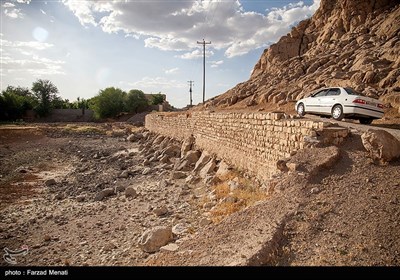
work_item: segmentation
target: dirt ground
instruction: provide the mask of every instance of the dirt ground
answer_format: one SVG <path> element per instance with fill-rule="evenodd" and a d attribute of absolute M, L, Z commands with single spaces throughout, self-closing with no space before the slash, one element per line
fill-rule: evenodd
<path fill-rule="evenodd" d="M 374 165 L 367 157 L 361 143 L 359 134 L 353 133 L 340 149 L 340 158 L 332 167 L 311 175 L 282 173 L 279 178 L 283 191 L 258 197 L 261 201 L 226 218 L 211 219 L 206 197 L 215 196 L 216 190 L 203 182 L 188 183 L 183 179 L 171 179 L 172 164 L 157 162 L 149 163 L 140 144 L 126 140 L 127 136 L 139 128 L 123 123 L 108 124 L 47 124 L 24 126 L 0 126 L 0 248 L 15 250 L 28 246 L 29 254 L 16 256 L 17 265 L 48 265 L 53 266 L 68 265 L 89 266 L 98 265 L 125 266 L 148 265 L 216 265 L 211 261 L 225 255 L 224 265 L 235 265 L 233 254 L 224 254 L 233 248 L 239 252 L 241 240 L 251 248 L 264 241 L 263 235 L 271 226 L 277 207 L 283 207 L 279 217 L 285 217 L 273 256 L 257 261 L 258 265 L 400 265 L 400 232 L 398 228 L 400 220 L 400 159 L 385 166 Z M 174 226 L 179 233 L 174 236 L 174 243 L 179 247 L 178 251 L 149 254 L 140 249 L 137 242 L 144 231 L 160 225 Z M 96 202 L 96 195 L 105 188 L 113 188 L 117 194 Z M 126 197 L 123 190 L 131 186 L 138 192 L 136 197 Z M 311 159 L 313 151 L 302 157 L 300 152 L 296 157 Z M 284 213 L 283 201 L 290 210 L 290 216 Z M 195 256 L 206 256 L 207 261 L 196 259 Z M 193 252 L 193 259 L 183 253 Z M 218 251 L 221 244 L 227 251 Z M 1 265 L 10 265 L 1 258 Z M 256 221 L 261 218 L 265 219 L 262 224 Z M 326 157 L 316 152 L 316 157 Z M 247 256 L 239 254 L 239 259 Z"/>

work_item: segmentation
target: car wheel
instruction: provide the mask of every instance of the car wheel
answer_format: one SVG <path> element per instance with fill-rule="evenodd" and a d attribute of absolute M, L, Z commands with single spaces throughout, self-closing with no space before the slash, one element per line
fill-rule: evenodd
<path fill-rule="evenodd" d="M 361 122 L 359 123 L 363 124 L 367 124 L 368 125 L 372 123 L 373 119 L 369 118 L 362 118 L 358 120 Z"/>
<path fill-rule="evenodd" d="M 344 115 L 343 117 L 343 109 L 341 105 L 338 104 L 333 107 L 331 112 L 332 116 L 334 119 L 339 121 L 343 119 Z"/>
<path fill-rule="evenodd" d="M 303 103 L 300 103 L 297 107 L 297 112 L 299 116 L 303 117 L 305 114 L 305 108 Z"/>

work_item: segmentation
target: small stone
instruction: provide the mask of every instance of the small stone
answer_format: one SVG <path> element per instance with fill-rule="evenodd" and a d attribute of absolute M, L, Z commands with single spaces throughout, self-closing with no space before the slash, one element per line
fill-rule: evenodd
<path fill-rule="evenodd" d="M 164 204 L 163 206 L 155 208 L 153 211 L 154 214 L 156 214 L 156 216 L 162 216 L 168 213 L 168 209 Z"/>
<path fill-rule="evenodd" d="M 125 170 L 123 171 L 122 172 L 119 176 L 119 178 L 128 178 L 129 176 L 129 171 Z"/>
<path fill-rule="evenodd" d="M 55 179 L 49 179 L 45 181 L 45 185 L 48 187 L 56 184 L 56 183 Z"/>
<path fill-rule="evenodd" d="M 163 189 L 170 185 L 172 183 L 168 180 L 163 179 L 163 181 L 162 179 L 159 183 L 159 187 Z"/>
<path fill-rule="evenodd" d="M 115 193 L 122 192 L 126 190 L 126 186 L 120 185 L 118 186 L 116 186 L 115 189 Z"/>
<path fill-rule="evenodd" d="M 125 190 L 125 195 L 126 197 L 130 197 L 134 198 L 137 197 L 137 193 L 135 189 L 132 187 L 127 187 Z"/>
<path fill-rule="evenodd" d="M 85 200 L 85 195 L 81 195 L 76 197 L 77 202 L 84 202 Z"/>
<path fill-rule="evenodd" d="M 143 233 L 139 240 L 139 247 L 144 251 L 148 253 L 153 253 L 157 251 L 163 246 L 167 244 L 173 239 L 171 227 L 162 226 L 158 226 L 156 227 L 148 230 Z"/>
<path fill-rule="evenodd" d="M 202 218 L 199 223 L 200 228 L 201 227 L 204 227 L 212 223 L 212 221 L 207 218 Z"/>
<path fill-rule="evenodd" d="M 64 194 L 63 193 L 59 193 L 55 195 L 54 198 L 54 199 L 59 200 L 65 199 L 64 198 Z"/>
<path fill-rule="evenodd" d="M 171 178 L 174 179 L 181 179 L 186 177 L 187 176 L 185 172 L 178 171 L 174 171 L 173 173 L 172 171 Z"/>
<path fill-rule="evenodd" d="M 178 236 L 187 233 L 188 229 L 186 225 L 182 223 L 180 223 L 176 224 L 176 225 L 172 227 L 172 232 L 173 234 Z"/>
<path fill-rule="evenodd" d="M 142 175 L 146 175 L 150 173 L 151 171 L 151 169 L 149 168 L 145 168 L 142 173 Z"/>
<path fill-rule="evenodd" d="M 171 244 L 168 244 L 164 246 L 163 245 L 160 249 L 160 251 L 169 252 L 176 252 L 179 248 L 179 246 L 178 245 L 174 243 L 169 243 Z"/>
<path fill-rule="evenodd" d="M 44 237 L 44 241 L 47 242 L 51 241 L 51 237 L 49 235 L 45 235 Z"/>
<path fill-rule="evenodd" d="M 315 187 L 311 189 L 310 192 L 312 194 L 316 194 L 320 192 L 319 188 Z"/>

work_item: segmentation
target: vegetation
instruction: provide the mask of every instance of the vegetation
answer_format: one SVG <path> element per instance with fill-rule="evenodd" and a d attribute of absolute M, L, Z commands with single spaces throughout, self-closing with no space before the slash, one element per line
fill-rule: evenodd
<path fill-rule="evenodd" d="M 33 83 L 32 90 L 34 95 L 38 101 L 38 105 L 34 108 L 37 113 L 42 117 L 47 116 L 50 112 L 53 107 L 53 104 L 60 100 L 60 98 L 56 95 L 58 94 L 58 90 L 56 86 L 51 82 L 48 80 L 42 80 L 40 79 Z"/>
<path fill-rule="evenodd" d="M 93 99 L 93 105 L 92 109 L 95 111 L 96 117 L 101 118 L 116 117 L 119 113 L 123 112 L 125 107 L 126 93 L 120 89 L 112 87 L 110 87 L 103 90 L 100 90 L 99 94 Z"/>
<path fill-rule="evenodd" d="M 38 102 L 29 90 L 28 88 L 8 86 L 0 95 L 0 120 L 17 120 L 22 118 L 26 110 L 32 109 L 37 106 Z"/>
<path fill-rule="evenodd" d="M 158 105 L 163 103 L 164 101 L 164 96 L 160 93 L 156 94 L 155 94 L 151 96 L 151 105 Z"/>
<path fill-rule="evenodd" d="M 128 112 L 132 112 L 137 113 L 146 110 L 149 104 L 147 98 L 146 98 L 144 93 L 140 90 L 130 90 L 127 96 L 126 105 L 126 109 Z"/>
<path fill-rule="evenodd" d="M 160 93 L 147 97 L 142 90 L 135 89 L 131 90 L 127 93 L 118 88 L 111 87 L 100 90 L 96 96 L 88 100 L 78 97 L 76 101 L 71 102 L 67 99 L 62 99 L 58 94 L 59 92 L 57 88 L 51 81 L 39 79 L 33 83 L 31 89 L 20 87 L 9 86 L 0 93 L 0 121 L 12 121 L 21 120 L 27 110 L 34 109 L 37 114 L 41 117 L 45 117 L 50 113 L 52 109 L 93 109 L 97 118 L 110 118 L 118 116 L 121 112 L 137 113 L 142 112 L 148 109 L 150 105 L 156 105 L 164 103 L 164 96 Z"/>

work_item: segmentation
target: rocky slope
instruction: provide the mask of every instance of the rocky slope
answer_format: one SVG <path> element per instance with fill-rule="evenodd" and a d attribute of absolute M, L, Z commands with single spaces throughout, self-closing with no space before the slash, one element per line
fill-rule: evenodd
<path fill-rule="evenodd" d="M 370 96 L 379 97 L 396 108 L 400 107 L 400 2 L 389 0 L 322 0 L 319 8 L 312 18 L 302 21 L 288 34 L 265 50 L 255 67 L 249 80 L 236 86 L 225 93 L 208 101 L 206 106 L 210 106 L 222 108 L 231 107 L 236 108 L 274 103 L 282 104 L 301 98 L 316 89 L 326 86 L 349 86 Z"/>

